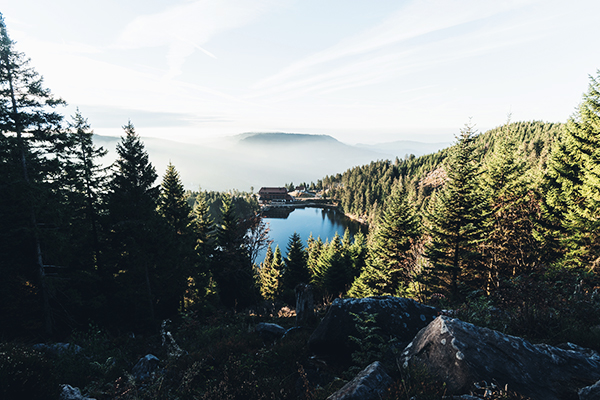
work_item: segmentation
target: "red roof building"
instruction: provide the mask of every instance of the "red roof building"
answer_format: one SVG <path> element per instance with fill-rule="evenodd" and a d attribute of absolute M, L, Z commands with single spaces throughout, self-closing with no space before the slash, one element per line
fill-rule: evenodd
<path fill-rule="evenodd" d="M 259 190 L 258 194 L 260 197 L 260 201 L 280 201 L 284 202 L 293 201 L 292 197 L 288 193 L 287 188 L 283 187 L 263 187 Z"/>

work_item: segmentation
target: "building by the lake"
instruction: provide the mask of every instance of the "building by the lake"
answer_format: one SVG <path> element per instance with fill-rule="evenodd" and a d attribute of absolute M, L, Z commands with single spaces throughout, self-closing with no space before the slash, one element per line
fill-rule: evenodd
<path fill-rule="evenodd" d="M 260 202 L 289 202 L 293 201 L 293 199 L 288 192 L 287 188 L 283 187 L 262 187 L 258 193 Z"/>

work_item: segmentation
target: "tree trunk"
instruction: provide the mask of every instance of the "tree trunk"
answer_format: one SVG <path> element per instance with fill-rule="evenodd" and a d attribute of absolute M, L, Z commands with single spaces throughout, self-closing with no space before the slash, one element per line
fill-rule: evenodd
<path fill-rule="evenodd" d="M 295 287 L 296 301 L 296 326 L 301 326 L 312 321 L 314 318 L 314 310 L 313 289 L 312 285 L 300 283 Z"/>

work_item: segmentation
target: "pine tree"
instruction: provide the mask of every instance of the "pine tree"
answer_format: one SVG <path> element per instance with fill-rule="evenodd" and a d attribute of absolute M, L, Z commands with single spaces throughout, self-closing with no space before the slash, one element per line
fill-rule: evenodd
<path fill-rule="evenodd" d="M 196 251 L 203 263 L 207 263 L 209 258 L 213 251 L 214 239 L 214 221 L 211 217 L 208 206 L 203 193 L 199 193 L 196 197 L 193 209 L 193 228 L 196 239 Z"/>
<path fill-rule="evenodd" d="M 70 246 L 75 248 L 75 243 L 80 243 L 80 250 L 77 256 L 81 263 L 89 267 L 97 267 L 100 250 L 99 227 L 99 215 L 101 211 L 101 194 L 106 188 L 106 168 L 99 163 L 99 159 L 107 154 L 107 150 L 101 147 L 96 147 L 93 142 L 93 132 L 88 122 L 77 109 L 71 119 L 67 133 L 67 155 L 69 159 L 62 171 L 61 180 L 68 190 L 66 194 L 72 217 L 72 231 L 70 241 Z"/>
<path fill-rule="evenodd" d="M 262 262 L 258 271 L 260 283 L 260 291 L 263 299 L 272 301 L 276 300 L 279 295 L 280 281 L 280 272 L 277 268 L 273 268 L 274 254 L 271 246 L 269 245 L 263 262 Z"/>
<path fill-rule="evenodd" d="M 276 246 L 275 250 L 273 254 L 273 258 L 271 263 L 271 267 L 279 272 L 280 275 L 282 275 L 284 270 L 284 262 L 282 254 L 279 245 L 276 245 Z"/>
<path fill-rule="evenodd" d="M 161 248 L 161 235 L 165 231 L 156 211 L 160 188 L 154 185 L 157 178 L 156 172 L 149 160 L 143 144 L 130 121 L 124 128 L 125 135 L 117 145 L 118 158 L 114 164 L 114 171 L 109 182 L 109 192 L 107 196 L 108 222 L 110 229 L 108 240 L 109 253 L 104 277 L 108 282 L 112 281 L 111 276 L 115 276 L 117 286 L 114 301 L 109 307 L 120 311 L 117 302 L 125 305 L 122 317 L 129 322 L 138 322 L 151 326 L 155 323 L 155 301 L 156 271 L 158 267 L 157 253 Z"/>
<path fill-rule="evenodd" d="M 343 253 L 343 246 L 339 235 L 337 232 L 331 242 L 327 245 L 325 250 L 322 252 L 318 262 L 318 267 L 322 273 L 322 283 L 323 287 L 328 294 L 337 297 L 344 295 L 351 284 L 351 272 Z"/>
<path fill-rule="evenodd" d="M 482 246 L 487 270 L 487 278 L 486 291 L 490 292 L 492 288 L 498 288 L 501 278 L 507 279 L 522 273 L 531 272 L 542 257 L 539 251 L 541 247 L 534 237 L 535 220 L 540 218 L 539 213 L 539 205 L 531 183 L 533 177 L 526 173 L 525 160 L 516 156 L 516 146 L 508 131 L 503 140 L 497 142 L 491 159 L 486 163 L 481 181 L 484 195 L 487 200 L 487 209 Z M 510 129 L 510 125 L 506 124 L 506 130 Z"/>
<path fill-rule="evenodd" d="M 599 203 L 600 177 L 599 173 L 600 157 L 599 153 L 600 141 L 600 70 L 595 77 L 590 77 L 590 84 L 577 111 L 568 121 L 561 137 L 552 150 L 546 181 L 546 198 L 545 209 L 549 220 L 555 222 L 554 236 L 561 245 L 564 253 L 564 261 L 569 265 L 597 271 L 600 264 L 600 247 L 599 243 L 600 213 Z"/>
<path fill-rule="evenodd" d="M 222 222 L 217 228 L 217 243 L 218 249 L 215 255 L 212 267 L 214 277 L 218 286 L 219 296 L 224 306 L 241 309 L 255 302 L 258 297 L 255 286 L 253 268 L 249 253 L 246 247 L 245 238 L 246 233 L 236 215 L 231 196 L 225 195 L 221 211 Z"/>
<path fill-rule="evenodd" d="M 386 203 L 386 207 L 373 235 L 366 265 L 359 276 L 354 282 L 348 294 L 353 297 L 364 297 L 376 295 L 399 295 L 407 288 L 414 278 L 416 270 L 416 260 L 415 247 L 421 238 L 420 222 L 413 207 L 409 203 L 407 193 L 400 183 L 395 186 Z"/>
<path fill-rule="evenodd" d="M 51 152 L 63 138 L 61 131 L 62 116 L 51 109 L 66 104 L 60 99 L 55 98 L 48 89 L 44 88 L 42 78 L 29 65 L 29 61 L 24 54 L 16 51 L 7 31 L 3 16 L 0 14 L 0 205 L 1 251 L 3 255 L 0 266 L 6 285 L 0 286 L 0 304 L 19 304 L 25 297 L 38 298 L 24 293 L 39 293 L 40 299 L 33 300 L 27 313 L 19 316 L 19 309 L 6 310 L 11 320 L 15 321 L 15 330 L 35 323 L 26 320 L 26 315 L 37 314 L 34 318 L 47 337 L 51 334 L 53 328 L 47 279 L 45 271 L 44 248 L 39 223 L 54 222 L 58 210 L 53 207 L 39 208 L 47 199 L 49 204 L 60 201 L 53 197 L 51 175 L 60 172 L 61 165 L 55 162 L 56 158 Z"/>
<path fill-rule="evenodd" d="M 353 237 L 353 242 L 350 247 L 348 252 L 351 268 L 352 281 L 353 280 L 358 277 L 366 264 L 366 260 L 368 252 L 367 239 L 365 235 L 359 230 Z"/>
<path fill-rule="evenodd" d="M 466 125 L 460 136 L 446 167 L 447 171 L 447 180 L 443 189 L 433 204 L 433 209 L 428 214 L 428 232 L 431 238 L 426 248 L 426 255 L 432 265 L 434 275 L 443 280 L 442 286 L 449 285 L 450 293 L 455 297 L 459 296 L 459 282 L 482 286 L 481 282 L 472 282 L 482 278 L 478 273 L 480 258 L 478 247 L 481 239 L 480 235 L 483 218 L 483 204 L 476 192 L 479 167 L 476 161 L 473 146 L 473 139 L 474 131 L 472 126 Z"/>
<path fill-rule="evenodd" d="M 215 241 L 215 231 L 214 222 L 210 215 L 208 206 L 206 202 L 204 193 L 199 193 L 196 197 L 193 207 L 193 216 L 192 227 L 195 240 L 196 262 L 192 273 L 187 295 L 191 302 L 203 301 L 211 289 L 211 282 L 212 278 L 210 268 L 210 262 L 211 258 L 214 253 Z"/>
<path fill-rule="evenodd" d="M 167 224 L 166 234 L 163 240 L 163 251 L 161 263 L 167 263 L 157 271 L 161 282 L 160 291 L 156 296 L 160 298 L 162 317 L 166 318 L 175 314 L 178 309 L 184 311 L 184 297 L 189 278 L 193 275 L 194 267 L 198 261 L 195 247 L 196 243 L 192 222 L 192 211 L 187 203 L 186 193 L 178 172 L 170 162 L 161 184 L 161 190 L 158 202 L 158 212 Z"/>
<path fill-rule="evenodd" d="M 556 230 L 555 236 L 564 248 L 566 264 L 577 266 L 591 270 L 597 270 L 600 262 L 600 250 L 598 233 L 600 226 L 599 190 L 600 140 L 600 70 L 597 77 L 590 77 L 590 84 L 576 113 L 568 120 L 560 140 L 553 149 L 546 181 L 547 189 L 546 199 L 547 211 L 551 220 L 556 221 L 560 228 Z"/>
<path fill-rule="evenodd" d="M 285 267 L 283 275 L 283 292 L 284 299 L 288 304 L 295 303 L 295 287 L 301 283 L 309 283 L 310 277 L 307 265 L 307 255 L 303 245 L 302 240 L 299 234 L 295 232 L 293 233 L 289 240 L 287 248 L 287 255 L 285 261 Z"/>
<path fill-rule="evenodd" d="M 190 225 L 192 221 L 191 211 L 186 199 L 186 193 L 179 174 L 172 163 L 169 163 L 161 185 L 162 189 L 158 201 L 158 211 L 173 230 L 178 234 L 183 235 L 188 233 Z"/>
<path fill-rule="evenodd" d="M 319 236 L 316 240 L 311 234 L 307 240 L 307 267 L 309 272 L 310 278 L 310 283 L 314 285 L 317 281 L 318 276 L 320 276 L 320 272 L 318 268 L 318 260 L 320 256 L 324 246 L 322 241 Z"/>

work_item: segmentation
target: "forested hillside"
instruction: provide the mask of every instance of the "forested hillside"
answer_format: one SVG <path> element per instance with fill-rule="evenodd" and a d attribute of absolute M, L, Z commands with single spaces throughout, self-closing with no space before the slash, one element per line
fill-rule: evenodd
<path fill-rule="evenodd" d="M 444 164 L 455 147 L 451 146 L 435 153 L 418 157 L 410 156 L 403 159 L 396 158 L 394 161 L 382 160 L 365 165 L 352 168 L 343 173 L 332 176 L 326 176 L 322 181 L 323 187 L 328 190 L 328 196 L 339 203 L 344 212 L 369 223 L 374 223 L 381 210 L 381 206 L 391 191 L 394 181 L 403 180 L 419 209 L 435 189 L 441 186 L 446 176 Z M 546 172 L 550 152 L 553 144 L 559 136 L 563 124 L 532 121 L 530 122 L 515 122 L 479 134 L 473 133 L 473 153 L 477 162 L 483 165 L 493 156 L 497 144 L 503 140 L 511 140 L 515 145 L 514 154 L 525 162 L 528 173 L 540 176 Z"/>

